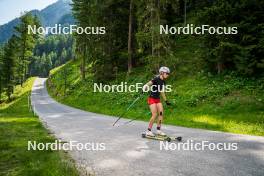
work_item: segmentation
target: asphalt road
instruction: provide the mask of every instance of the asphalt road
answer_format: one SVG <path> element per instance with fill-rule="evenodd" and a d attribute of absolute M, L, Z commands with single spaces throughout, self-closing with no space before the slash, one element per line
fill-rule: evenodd
<path fill-rule="evenodd" d="M 55 134 L 58 139 L 69 142 L 86 144 L 90 147 L 95 147 L 91 150 L 77 150 L 76 148 L 69 152 L 79 167 L 88 172 L 97 175 L 126 176 L 134 175 L 169 176 L 189 176 L 193 175 L 198 176 L 260 176 L 264 176 L 264 137 L 241 135 L 189 128 L 165 125 L 162 127 L 165 132 L 173 136 L 182 136 L 185 144 L 185 148 L 180 146 L 178 142 L 171 143 L 169 150 L 160 149 L 160 142 L 158 141 L 141 138 L 141 134 L 147 127 L 147 122 L 136 121 L 125 126 L 113 127 L 112 125 L 116 118 L 109 116 L 87 112 L 64 105 L 57 102 L 50 97 L 47 92 L 44 78 L 37 78 L 33 86 L 31 98 L 35 111 L 48 129 Z M 230 149 L 230 144 L 234 145 L 232 149 L 239 148 L 236 150 L 211 150 L 207 146 L 204 151 L 198 150 L 187 150 L 187 143 L 200 145 L 203 140 L 205 144 L 214 143 L 209 145 L 213 147 L 220 142 L 219 147 L 225 147 Z M 126 120 L 122 120 L 119 124 L 124 122 Z M 96 144 L 101 145 L 99 148 Z M 106 150 L 99 150 L 104 148 Z"/>

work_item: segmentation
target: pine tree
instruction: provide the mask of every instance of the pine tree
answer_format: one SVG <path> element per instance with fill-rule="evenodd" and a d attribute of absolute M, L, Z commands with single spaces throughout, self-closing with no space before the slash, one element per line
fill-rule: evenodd
<path fill-rule="evenodd" d="M 17 61 L 17 54 L 16 56 L 18 46 L 16 42 L 17 40 L 16 36 L 13 35 L 4 48 L 4 53 L 2 61 L 2 67 L 3 83 L 4 83 L 3 87 L 5 87 L 5 89 L 9 102 L 11 99 L 11 95 L 13 92 L 13 88 L 15 85 L 15 77 Z"/>
<path fill-rule="evenodd" d="M 169 37 L 164 35 L 160 35 L 160 25 L 168 23 L 167 22 L 166 16 L 168 12 L 168 5 L 171 11 L 175 11 L 175 2 L 168 0 L 149 0 L 145 1 L 137 1 L 137 12 L 138 30 L 136 34 L 139 50 L 146 58 L 148 63 L 150 64 L 152 70 L 158 70 L 159 66 L 164 63 L 165 59 L 161 59 L 167 56 L 170 51 L 170 46 L 171 41 Z"/>
<path fill-rule="evenodd" d="M 88 26 L 92 26 L 91 23 L 91 19 L 90 21 L 93 12 L 91 7 L 94 1 L 82 0 L 73 0 L 73 5 L 72 3 L 73 8 L 72 9 L 74 17 L 77 19 L 77 25 L 84 28 Z M 86 35 L 80 35 L 76 34 L 75 36 L 77 41 L 76 46 L 76 53 L 81 60 L 81 66 L 80 68 L 82 79 L 85 79 L 85 75 L 86 69 L 85 69 L 87 54 L 87 44 L 88 44 Z"/>
<path fill-rule="evenodd" d="M 28 27 L 30 24 L 33 28 L 33 25 L 40 26 L 40 24 L 36 16 L 34 18 L 30 13 L 26 13 L 20 17 L 20 24 L 17 26 L 15 28 L 17 35 L 17 41 L 20 47 L 19 48 L 19 70 L 20 84 L 22 85 L 23 83 L 26 79 L 28 75 L 28 66 L 30 63 L 30 59 L 33 54 L 33 49 L 35 45 L 37 39 L 39 35 L 38 34 L 28 33 Z"/>
<path fill-rule="evenodd" d="M 106 34 L 102 35 L 75 35 L 76 43 L 76 52 L 77 56 L 81 59 L 81 64 L 80 69 L 83 80 L 85 78 L 86 66 L 88 64 L 92 64 L 93 72 L 95 76 L 95 79 L 112 79 L 114 75 L 113 71 L 115 67 L 119 67 L 127 69 L 127 59 L 121 57 L 124 57 L 124 53 L 127 53 L 127 38 L 129 11 L 129 2 L 124 0 L 120 0 L 116 1 L 110 0 L 105 1 L 101 0 L 73 0 L 73 13 L 76 19 L 78 25 L 84 28 L 88 26 L 99 27 L 106 27 Z"/>
<path fill-rule="evenodd" d="M 205 50 L 207 56 L 204 60 L 208 63 L 209 69 L 220 74 L 226 70 L 228 71 L 232 70 L 244 75 L 253 75 L 257 76 L 264 73 L 264 62 L 263 58 L 264 50 L 263 44 L 264 38 L 263 34 L 264 18 L 264 2 L 259 0 L 250 1 L 244 0 L 233 1 L 223 0 L 218 0 L 210 7 L 200 13 L 200 23 L 216 26 L 237 27 L 238 33 L 235 35 L 212 35 L 208 34 L 204 36 L 204 44 L 208 50 Z"/>
<path fill-rule="evenodd" d="M 3 55 L 4 55 L 2 46 L 0 46 L 0 101 L 1 103 L 3 88 L 3 73 L 4 75 L 3 70 Z"/>
<path fill-rule="evenodd" d="M 128 75 L 131 72 L 132 66 L 133 53 L 132 44 L 133 38 L 132 40 L 133 32 L 133 7 L 134 5 L 133 0 L 130 0 L 129 15 L 129 25 L 128 40 Z"/>

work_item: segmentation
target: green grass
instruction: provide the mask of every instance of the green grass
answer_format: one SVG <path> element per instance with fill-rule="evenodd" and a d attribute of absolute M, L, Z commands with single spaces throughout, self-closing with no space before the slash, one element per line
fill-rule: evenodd
<path fill-rule="evenodd" d="M 45 176 L 78 175 L 77 169 L 75 168 L 74 163 L 67 154 L 61 151 L 53 151 L 49 150 L 45 151 L 39 151 L 27 150 L 28 145 L 28 141 L 36 141 L 40 143 L 54 142 L 55 140 L 42 125 L 38 118 L 33 115 L 28 109 L 28 98 L 34 79 L 35 78 L 29 78 L 23 87 L 17 86 L 13 97 L 13 101 L 9 102 L 5 102 L 0 105 L 0 175 L 28 175 Z"/>
<path fill-rule="evenodd" d="M 169 124 L 195 128 L 198 128 L 228 132 L 264 136 L 264 101 L 263 80 L 258 80 L 241 78 L 234 76 L 208 76 L 201 72 L 193 76 L 172 76 L 168 82 L 173 88 L 173 92 L 167 94 L 168 98 L 174 105 L 170 107 L 165 105 L 165 118 L 164 123 Z M 86 80 L 81 80 L 79 74 L 79 61 L 71 61 L 62 67 L 68 70 L 66 95 L 63 95 L 64 87 L 62 76 L 62 71 L 58 69 L 54 71 L 51 77 L 48 81 L 48 90 L 51 95 L 60 102 L 84 110 L 116 116 L 124 112 L 127 107 L 139 95 L 135 93 L 99 93 L 93 92 L 93 82 L 90 75 Z M 148 107 L 146 102 L 147 94 L 123 117 L 127 118 L 137 118 L 144 121 L 148 121 L 150 116 Z M 137 68 L 128 78 L 124 72 L 119 74 L 117 80 L 110 82 L 113 84 L 117 82 L 126 81 L 129 83 L 144 82 L 149 80 L 151 76 L 143 72 L 144 68 Z"/>

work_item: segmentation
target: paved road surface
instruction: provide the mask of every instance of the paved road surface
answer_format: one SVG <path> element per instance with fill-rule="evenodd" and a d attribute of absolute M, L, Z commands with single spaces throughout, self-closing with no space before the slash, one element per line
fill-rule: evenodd
<path fill-rule="evenodd" d="M 98 175 L 125 176 L 135 175 L 168 176 L 189 176 L 193 175 L 198 176 L 248 176 L 252 175 L 257 176 L 264 176 L 264 137 L 231 134 L 197 129 L 186 128 L 174 126 L 163 126 L 164 131 L 169 134 L 177 136 L 179 135 L 183 137 L 185 143 L 191 140 L 195 143 L 200 143 L 204 140 L 215 144 L 220 143 L 237 143 L 238 150 L 234 151 L 211 151 L 207 148 L 205 151 L 183 150 L 173 150 L 178 143 L 172 143 L 169 150 L 160 150 L 160 142 L 158 141 L 144 139 L 140 137 L 141 132 L 145 130 L 147 126 L 146 122 L 136 121 L 126 126 L 113 127 L 112 124 L 116 118 L 104 115 L 87 112 L 70 107 L 59 103 L 52 99 L 48 94 L 45 85 L 45 78 L 37 78 L 32 89 L 32 104 L 34 105 L 35 111 L 47 128 L 55 134 L 57 138 L 66 141 L 76 141 L 82 143 L 104 143 L 106 150 L 102 151 L 88 151 L 84 150 L 80 151 L 74 150 L 70 152 L 72 156 L 77 162 L 77 164 L 91 173 Z"/>

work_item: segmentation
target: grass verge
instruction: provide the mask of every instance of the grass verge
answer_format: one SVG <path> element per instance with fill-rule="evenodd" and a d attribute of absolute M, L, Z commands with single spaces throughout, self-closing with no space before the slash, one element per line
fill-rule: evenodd
<path fill-rule="evenodd" d="M 27 150 L 28 146 L 28 141 L 35 141 L 38 143 L 47 143 L 54 142 L 55 138 L 51 136 L 41 123 L 38 118 L 33 115 L 28 109 L 28 96 L 30 93 L 34 78 L 30 78 L 24 83 L 23 87 L 17 86 L 15 92 L 12 102 L 4 103 L 0 104 L 0 175 L 6 175 L 10 176 L 17 175 L 56 176 L 68 175 L 71 176 L 79 175 L 77 169 L 75 168 L 73 160 L 65 153 L 61 151 L 55 151 L 47 150 L 39 151 Z"/>

